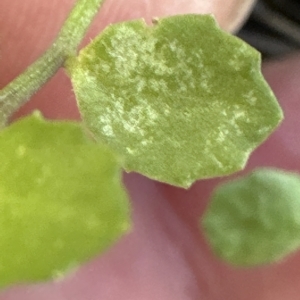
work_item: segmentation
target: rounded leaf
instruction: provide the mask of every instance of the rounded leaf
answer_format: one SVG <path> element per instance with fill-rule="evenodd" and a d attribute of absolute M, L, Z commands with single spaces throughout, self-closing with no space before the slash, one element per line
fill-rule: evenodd
<path fill-rule="evenodd" d="M 282 112 L 274 96 L 262 76 L 260 70 L 260 56 L 258 52 L 239 39 L 221 30 L 211 16 L 195 15 L 185 15 L 156 20 L 154 26 L 150 27 L 140 20 L 111 25 L 89 45 L 79 53 L 79 57 L 70 59 L 67 64 L 83 119 L 99 141 L 106 143 L 115 151 L 124 157 L 124 168 L 128 171 L 136 171 L 157 180 L 188 188 L 196 179 L 227 175 L 243 168 L 251 151 L 264 141 L 282 119 Z"/>
<path fill-rule="evenodd" d="M 36 114 L 13 124 L 0 133 L 0 288 L 16 283 L 55 279 L 65 273 L 104 250 L 129 229 L 130 222 L 127 197 L 121 183 L 119 161 L 113 153 L 105 147 L 95 144 L 88 140 L 81 127 L 78 123 L 70 122 L 47 122 Z"/>
<path fill-rule="evenodd" d="M 232 264 L 242 266 L 251 266 L 275 262 L 281 259 L 295 250 L 300 247 L 300 176 L 297 174 L 285 172 L 273 169 L 258 169 L 246 177 L 237 179 L 219 186 L 213 193 L 212 199 L 203 217 L 202 222 L 205 233 L 214 252 L 223 259 Z"/>

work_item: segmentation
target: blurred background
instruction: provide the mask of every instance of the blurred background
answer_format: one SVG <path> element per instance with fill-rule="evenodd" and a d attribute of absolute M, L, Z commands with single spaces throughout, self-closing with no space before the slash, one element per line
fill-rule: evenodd
<path fill-rule="evenodd" d="M 237 34 L 241 38 L 257 49 L 262 53 L 263 59 L 275 58 L 292 53 L 299 49 L 300 49 L 300 0 L 258 0 L 250 17 L 244 26 Z"/>

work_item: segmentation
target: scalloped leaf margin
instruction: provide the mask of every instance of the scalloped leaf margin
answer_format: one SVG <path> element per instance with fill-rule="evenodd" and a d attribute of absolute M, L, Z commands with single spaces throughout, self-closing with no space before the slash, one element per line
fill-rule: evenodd
<path fill-rule="evenodd" d="M 251 152 L 269 136 L 283 118 L 282 112 L 272 92 L 262 76 L 260 69 L 260 54 L 241 40 L 221 30 L 210 15 L 183 15 L 156 20 L 154 26 L 147 26 L 142 19 L 108 26 L 92 43 L 82 50 L 77 58 L 70 59 L 67 63 L 67 70 L 71 78 L 83 120 L 99 141 L 103 142 L 124 157 L 124 168 L 128 171 L 135 171 L 160 181 L 187 188 L 197 179 L 224 176 L 243 169 Z"/>

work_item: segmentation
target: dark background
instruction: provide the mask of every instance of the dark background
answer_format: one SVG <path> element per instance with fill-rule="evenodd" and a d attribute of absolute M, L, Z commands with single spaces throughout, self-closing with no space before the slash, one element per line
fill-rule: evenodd
<path fill-rule="evenodd" d="M 248 21 L 238 33 L 237 35 L 261 52 L 264 59 L 280 57 L 294 52 L 300 48 L 300 0 L 259 0 L 256 5 Z"/>

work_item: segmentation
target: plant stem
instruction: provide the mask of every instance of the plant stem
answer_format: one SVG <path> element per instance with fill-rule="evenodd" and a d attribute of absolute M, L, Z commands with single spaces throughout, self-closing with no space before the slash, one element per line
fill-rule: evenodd
<path fill-rule="evenodd" d="M 93 19 L 104 1 L 105 0 L 77 0 L 76 4 L 65 22 L 52 46 L 38 59 L 22 73 L 0 91 L 0 128 L 6 125 L 10 116 L 19 108 L 53 76 L 69 56 L 76 54 L 78 45 L 79 45 Z"/>

